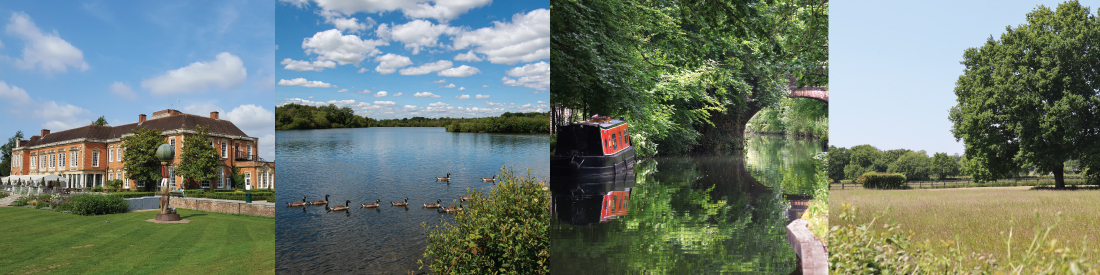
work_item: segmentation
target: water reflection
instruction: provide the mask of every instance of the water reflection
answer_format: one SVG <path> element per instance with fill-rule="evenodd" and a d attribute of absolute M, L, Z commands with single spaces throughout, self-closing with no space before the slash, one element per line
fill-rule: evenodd
<path fill-rule="evenodd" d="M 555 273 L 574 274 L 667 273 L 721 273 L 788 274 L 798 266 L 796 256 L 785 240 L 788 202 L 784 198 L 785 193 L 798 194 L 812 189 L 811 182 L 798 179 L 804 175 L 814 175 L 813 162 L 808 162 L 819 149 L 813 141 L 788 140 L 773 136 L 751 136 L 745 152 L 741 155 L 661 158 L 639 161 L 630 177 L 636 180 L 589 181 L 585 183 L 559 178 L 552 179 L 556 220 L 551 226 L 551 268 Z"/>

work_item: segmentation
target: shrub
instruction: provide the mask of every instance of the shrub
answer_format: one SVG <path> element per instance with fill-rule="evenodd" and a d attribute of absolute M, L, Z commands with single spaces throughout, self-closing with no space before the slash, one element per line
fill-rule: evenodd
<path fill-rule="evenodd" d="M 92 189 L 93 192 L 102 192 L 103 190 L 103 188 L 99 186 L 97 186 Z"/>
<path fill-rule="evenodd" d="M 68 201 L 63 201 L 52 208 L 57 212 L 70 211 L 72 210 L 72 203 Z"/>
<path fill-rule="evenodd" d="M 79 195 L 71 197 L 72 207 L 72 213 L 80 215 L 99 215 L 119 213 L 123 213 L 127 211 L 129 207 L 128 203 L 120 196 L 114 195 Z"/>
<path fill-rule="evenodd" d="M 862 184 L 863 188 L 874 189 L 904 189 L 908 187 L 905 183 L 906 181 L 906 176 L 902 174 L 882 173 L 871 171 L 865 173 L 856 179 L 856 183 Z"/>
<path fill-rule="evenodd" d="M 123 198 L 134 198 L 150 196 L 155 196 L 158 194 L 155 192 L 119 192 L 112 194 L 119 196 Z"/>
<path fill-rule="evenodd" d="M 27 206 L 29 201 L 30 202 L 34 200 L 33 199 L 29 197 L 22 197 L 13 202 L 12 206 Z"/>
<path fill-rule="evenodd" d="M 434 228 L 422 223 L 427 235 L 429 244 L 424 253 L 425 259 L 418 260 L 422 269 L 425 265 L 435 274 L 495 274 L 499 273 L 538 274 L 547 274 L 549 254 L 550 195 L 546 183 L 537 181 L 534 177 L 519 177 L 502 168 L 500 182 L 485 195 L 468 189 L 470 199 L 464 210 L 455 214 L 454 223 L 443 222 Z"/>

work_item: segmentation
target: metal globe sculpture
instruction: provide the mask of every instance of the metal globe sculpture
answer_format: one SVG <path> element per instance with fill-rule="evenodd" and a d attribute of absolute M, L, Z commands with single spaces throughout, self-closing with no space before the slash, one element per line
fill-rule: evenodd
<path fill-rule="evenodd" d="M 170 162 L 174 157 L 174 149 L 171 145 L 167 144 L 161 144 L 156 150 L 155 155 L 157 159 L 163 163 Z"/>

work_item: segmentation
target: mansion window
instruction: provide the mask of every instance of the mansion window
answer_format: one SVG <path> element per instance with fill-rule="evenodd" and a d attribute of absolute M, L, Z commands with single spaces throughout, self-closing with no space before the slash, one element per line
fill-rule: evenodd
<path fill-rule="evenodd" d="M 49 157 L 49 168 L 55 168 L 56 166 L 56 155 L 52 154 L 50 154 Z"/>
<path fill-rule="evenodd" d="M 118 162 L 122 162 L 123 161 L 123 157 L 121 154 L 122 151 L 121 148 L 115 148 L 116 161 Z"/>
<path fill-rule="evenodd" d="M 37 157 L 35 156 L 31 156 L 30 159 L 30 166 L 31 168 L 35 168 L 37 163 Z"/>
<path fill-rule="evenodd" d="M 249 144 L 247 146 L 248 159 L 252 160 L 252 146 L 253 145 Z"/>
<path fill-rule="evenodd" d="M 224 176 L 224 172 L 222 168 L 219 167 L 218 170 L 218 175 L 217 180 L 219 185 L 224 186 L 225 184 Z"/>
<path fill-rule="evenodd" d="M 176 142 L 176 139 L 174 138 L 169 138 L 169 143 L 172 147 L 174 151 L 175 148 Z"/>
<path fill-rule="evenodd" d="M 98 167 L 99 165 L 99 152 L 93 152 L 92 161 L 92 166 L 94 167 Z"/>
<path fill-rule="evenodd" d="M 245 172 L 245 178 L 244 176 L 245 184 L 246 186 L 251 185 L 251 172 Z"/>
<path fill-rule="evenodd" d="M 113 174 L 108 173 L 107 176 L 107 180 L 109 181 L 113 180 Z"/>
<path fill-rule="evenodd" d="M 201 182 L 201 188 L 205 189 L 209 189 L 210 187 L 210 182 L 209 180 L 205 180 Z"/>
<path fill-rule="evenodd" d="M 66 160 L 65 162 L 65 157 L 66 157 L 64 153 L 58 153 L 58 160 L 59 158 L 58 168 L 62 168 L 65 166 Z"/>
<path fill-rule="evenodd" d="M 175 167 L 169 167 L 168 170 L 168 177 L 170 178 L 170 182 L 169 186 L 175 186 L 176 182 L 176 178 L 174 174 L 175 169 L 173 168 Z"/>
<path fill-rule="evenodd" d="M 228 158 L 228 154 L 227 145 L 229 145 L 225 142 L 222 142 L 221 144 L 221 148 L 222 158 Z"/>
<path fill-rule="evenodd" d="M 108 152 L 108 162 L 113 162 L 113 156 L 112 151 L 114 150 L 109 148 L 107 152 Z"/>
<path fill-rule="evenodd" d="M 78 165 L 78 161 L 79 157 L 78 152 L 74 151 L 75 152 L 71 152 L 71 158 L 70 165 L 72 167 L 77 167 Z"/>

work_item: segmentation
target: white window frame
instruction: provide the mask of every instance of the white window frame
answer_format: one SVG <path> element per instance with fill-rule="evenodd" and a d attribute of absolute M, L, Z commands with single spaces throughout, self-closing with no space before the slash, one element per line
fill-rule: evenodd
<path fill-rule="evenodd" d="M 224 169 L 220 167 L 218 169 L 218 184 L 222 186 L 225 186 L 224 173 Z"/>
<path fill-rule="evenodd" d="M 244 171 L 245 179 L 244 177 L 245 185 L 246 186 L 250 186 L 251 184 L 251 173 L 250 171 L 246 171 L 245 173 Z"/>
<path fill-rule="evenodd" d="M 204 189 L 209 189 L 210 187 L 210 181 L 208 180 L 201 182 L 201 186 L 200 187 Z"/>
<path fill-rule="evenodd" d="M 117 147 L 115 148 L 116 152 L 115 153 L 117 162 L 121 162 L 123 161 L 122 150 L 121 148 Z"/>
<path fill-rule="evenodd" d="M 113 180 L 112 175 L 113 177 L 113 173 L 108 173 L 107 176 L 107 181 L 109 181 Z"/>
<path fill-rule="evenodd" d="M 59 159 L 58 167 L 59 169 L 63 169 L 66 165 L 66 154 L 63 152 L 59 152 L 58 155 L 59 155 L 58 159 Z"/>
<path fill-rule="evenodd" d="M 248 144 L 247 147 L 248 159 L 251 160 L 252 160 L 253 151 L 252 144 Z"/>
<path fill-rule="evenodd" d="M 170 137 L 169 140 L 169 144 L 173 147 L 171 148 L 175 149 L 176 141 L 177 140 L 173 137 Z"/>
<path fill-rule="evenodd" d="M 112 152 L 113 149 L 109 148 L 108 149 L 108 162 L 113 162 L 113 158 L 111 157 L 113 157 Z"/>
<path fill-rule="evenodd" d="M 30 161 L 31 163 L 30 168 L 36 168 L 37 166 L 37 156 L 32 156 L 30 157 Z"/>
<path fill-rule="evenodd" d="M 95 152 L 93 152 L 92 161 L 92 167 L 99 167 L 99 152 L 97 151 Z"/>
<path fill-rule="evenodd" d="M 54 154 L 49 154 L 49 164 L 48 168 L 52 169 L 56 167 L 56 155 Z"/>
<path fill-rule="evenodd" d="M 79 158 L 79 152 L 77 151 L 73 151 L 71 152 L 70 161 L 70 167 L 77 167 L 78 162 Z"/>
<path fill-rule="evenodd" d="M 221 144 L 222 158 L 228 158 L 228 151 L 227 149 L 228 143 L 223 141 Z"/>

